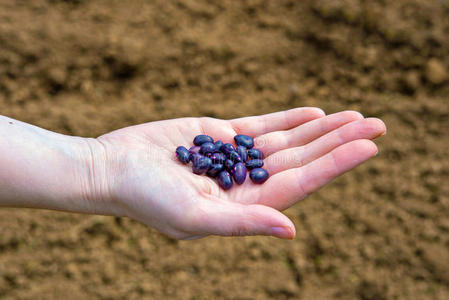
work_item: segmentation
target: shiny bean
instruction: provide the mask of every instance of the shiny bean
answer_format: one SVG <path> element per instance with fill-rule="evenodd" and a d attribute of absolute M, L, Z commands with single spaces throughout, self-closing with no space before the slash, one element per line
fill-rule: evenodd
<path fill-rule="evenodd" d="M 246 162 L 246 167 L 249 169 L 259 168 L 263 166 L 264 164 L 262 160 L 260 159 L 253 159 Z"/>
<path fill-rule="evenodd" d="M 251 148 L 253 149 L 249 149 L 247 153 L 250 158 L 255 159 L 262 159 L 264 158 L 264 154 L 259 149 Z"/>
<path fill-rule="evenodd" d="M 200 149 L 200 153 L 204 154 L 209 153 L 211 153 L 215 152 L 216 149 L 214 144 L 209 142 L 207 142 L 202 144 Z"/>
<path fill-rule="evenodd" d="M 214 143 L 213 138 L 207 135 L 198 135 L 194 138 L 193 142 L 196 146 L 200 146 L 205 143 L 207 142 Z"/>
<path fill-rule="evenodd" d="M 192 169 L 194 174 L 202 174 L 206 172 L 210 168 L 212 164 L 212 160 L 210 158 L 202 156 L 203 157 L 199 157 L 193 161 Z"/>
<path fill-rule="evenodd" d="M 228 158 L 234 162 L 234 163 L 241 162 L 242 162 L 242 158 L 240 156 L 236 151 L 233 151 L 229 153 Z"/>
<path fill-rule="evenodd" d="M 223 171 L 219 173 L 217 179 L 219 185 L 225 190 L 227 190 L 231 188 L 233 184 L 231 175 L 226 171 Z"/>
<path fill-rule="evenodd" d="M 228 154 L 236 150 L 232 144 L 228 143 L 221 145 L 220 151 L 226 155 L 230 155 Z"/>
<path fill-rule="evenodd" d="M 196 161 L 204 157 L 204 156 L 199 153 L 194 153 L 190 154 L 190 160 L 192 163 L 196 163 L 194 162 Z"/>
<path fill-rule="evenodd" d="M 212 164 L 211 168 L 207 171 L 207 175 L 211 177 L 217 177 L 217 176 L 220 172 L 224 170 L 224 165 L 222 164 Z"/>
<path fill-rule="evenodd" d="M 217 152 L 216 152 L 212 154 L 210 158 L 211 158 L 214 164 L 223 164 L 226 159 L 226 157 L 223 153 Z"/>
<path fill-rule="evenodd" d="M 224 166 L 227 171 L 232 172 L 234 166 L 234 162 L 232 160 L 228 159 L 226 159 L 224 163 Z"/>
<path fill-rule="evenodd" d="M 217 150 L 218 151 L 219 151 L 221 147 L 224 143 L 220 140 L 219 140 L 214 143 Z"/>
<path fill-rule="evenodd" d="M 245 166 L 242 162 L 236 163 L 233 169 L 233 173 L 232 174 L 234 179 L 237 184 L 243 184 L 246 178 L 247 172 L 247 170 Z"/>
<path fill-rule="evenodd" d="M 237 145 L 240 145 L 245 147 L 248 149 L 253 148 L 254 144 L 254 141 L 252 137 L 245 135 L 240 135 L 242 134 L 234 136 L 234 139 Z"/>
<path fill-rule="evenodd" d="M 241 157 L 241 161 L 244 162 L 246 162 L 248 159 L 248 155 L 246 147 L 242 146 L 240 146 L 240 145 L 236 147 L 236 151 L 239 155 Z"/>
<path fill-rule="evenodd" d="M 201 148 L 200 146 L 193 146 L 189 148 L 189 152 L 192 153 L 199 153 L 199 152 Z"/>
<path fill-rule="evenodd" d="M 184 147 L 182 146 L 180 146 L 176 148 L 176 155 L 179 160 L 183 163 L 186 164 L 190 162 L 190 154 L 188 150 Z"/>
<path fill-rule="evenodd" d="M 256 168 L 252 170 L 251 169 L 249 176 L 252 181 L 257 184 L 259 184 L 263 183 L 267 180 L 269 176 L 268 172 L 264 169 L 260 168 Z"/>

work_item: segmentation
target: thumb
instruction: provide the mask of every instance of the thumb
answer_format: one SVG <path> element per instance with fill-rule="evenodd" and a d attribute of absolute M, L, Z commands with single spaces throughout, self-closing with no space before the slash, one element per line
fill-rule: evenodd
<path fill-rule="evenodd" d="M 290 219 L 277 210 L 267 206 L 255 204 L 251 205 L 247 205 L 236 203 L 214 203 L 213 205 L 209 205 L 202 210 L 198 220 L 199 231 L 211 234 L 226 236 L 268 235 L 286 239 L 293 239 L 296 233 L 294 225 Z"/>

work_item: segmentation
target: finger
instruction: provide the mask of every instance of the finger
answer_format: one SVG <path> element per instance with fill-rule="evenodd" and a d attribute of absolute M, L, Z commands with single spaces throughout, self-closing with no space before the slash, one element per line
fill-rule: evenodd
<path fill-rule="evenodd" d="M 328 183 L 335 178 L 348 171 L 377 154 L 377 147 L 371 140 L 356 140 L 340 146 L 318 159 L 302 167 L 290 169 L 276 174 L 269 178 L 267 182 L 261 187 L 259 199 L 256 203 L 266 205 L 281 210 L 288 208 L 311 193 L 317 190 Z"/>
<path fill-rule="evenodd" d="M 290 219 L 280 212 L 270 207 L 255 204 L 251 205 L 246 205 L 238 203 L 227 202 L 219 205 L 215 202 L 210 202 L 205 208 L 204 204 L 191 226 L 195 232 L 225 236 L 269 235 L 281 238 L 290 239 L 294 238 L 295 234 L 295 229 L 293 224 Z"/>
<path fill-rule="evenodd" d="M 353 121 L 363 119 L 363 117 L 360 113 L 353 111 L 345 111 L 333 114 L 332 114 L 306 123 L 290 130 L 271 132 L 256 138 L 255 143 L 256 147 L 263 151 L 266 156 L 281 150 L 293 147 L 304 145 L 320 137 L 325 134 Z"/>
<path fill-rule="evenodd" d="M 208 135 L 212 137 L 216 141 L 220 140 L 226 142 L 231 142 L 235 134 L 234 130 L 227 120 L 218 119 L 214 118 L 206 117 L 198 118 L 201 130 L 200 133 Z M 199 134 L 198 132 L 194 135 Z"/>
<path fill-rule="evenodd" d="M 380 119 L 374 118 L 368 118 L 349 123 L 303 146 L 282 150 L 270 155 L 265 161 L 265 167 L 270 174 L 274 174 L 291 168 L 295 168 L 303 166 L 333 150 L 339 146 L 352 141 L 362 139 L 373 139 L 380 136 L 386 132 L 386 125 Z"/>
<path fill-rule="evenodd" d="M 290 129 L 315 119 L 325 116 L 324 111 L 318 108 L 310 107 L 302 107 L 268 114 L 259 116 L 253 116 L 230 120 L 232 126 L 237 134 L 245 134 L 254 137 L 274 131 Z"/>

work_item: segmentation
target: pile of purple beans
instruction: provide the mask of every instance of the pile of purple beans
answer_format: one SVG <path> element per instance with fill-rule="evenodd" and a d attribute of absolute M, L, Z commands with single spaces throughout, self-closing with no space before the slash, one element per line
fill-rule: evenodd
<path fill-rule="evenodd" d="M 219 141 L 214 141 L 209 135 L 197 135 L 193 141 L 194 145 L 188 150 L 183 146 L 177 147 L 176 154 L 179 160 L 185 164 L 192 162 L 192 167 L 193 173 L 200 175 L 205 173 L 209 176 L 217 179 L 219 185 L 226 190 L 230 189 L 233 185 L 233 179 L 238 185 L 243 184 L 247 176 L 247 170 L 249 170 L 249 177 L 254 183 L 261 184 L 267 180 L 269 176 L 268 172 L 262 168 L 264 155 L 260 150 L 254 148 L 254 140 L 250 136 L 244 135 L 236 135 L 234 139 L 237 146 L 235 148 L 232 144 Z"/>

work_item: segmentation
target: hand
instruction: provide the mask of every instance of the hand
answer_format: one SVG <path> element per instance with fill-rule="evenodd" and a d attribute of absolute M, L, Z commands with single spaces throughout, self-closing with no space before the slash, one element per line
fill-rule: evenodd
<path fill-rule="evenodd" d="M 337 177 L 376 155 L 378 147 L 370 140 L 386 133 L 386 128 L 381 120 L 373 118 L 364 119 L 361 114 L 353 111 L 345 111 L 326 116 L 318 108 L 298 108 L 261 116 L 227 120 L 208 118 L 185 118 L 154 122 L 130 127 L 112 132 L 95 139 L 102 147 L 92 147 L 95 160 L 93 173 L 106 179 L 101 185 L 101 200 L 110 199 L 120 207 L 123 214 L 155 228 L 172 237 L 180 239 L 192 239 L 214 234 L 226 236 L 247 235 L 271 235 L 283 238 L 293 238 L 295 234 L 294 224 L 280 211 L 288 208 Z M 255 138 L 255 146 L 265 153 L 265 167 L 271 176 L 263 185 L 256 185 L 248 178 L 242 186 L 235 185 L 228 191 L 223 191 L 212 178 L 193 174 L 190 165 L 184 165 L 176 159 L 175 150 L 180 144 L 190 148 L 193 138 L 199 134 L 205 134 L 224 142 L 232 142 L 235 134 L 246 134 Z"/>

